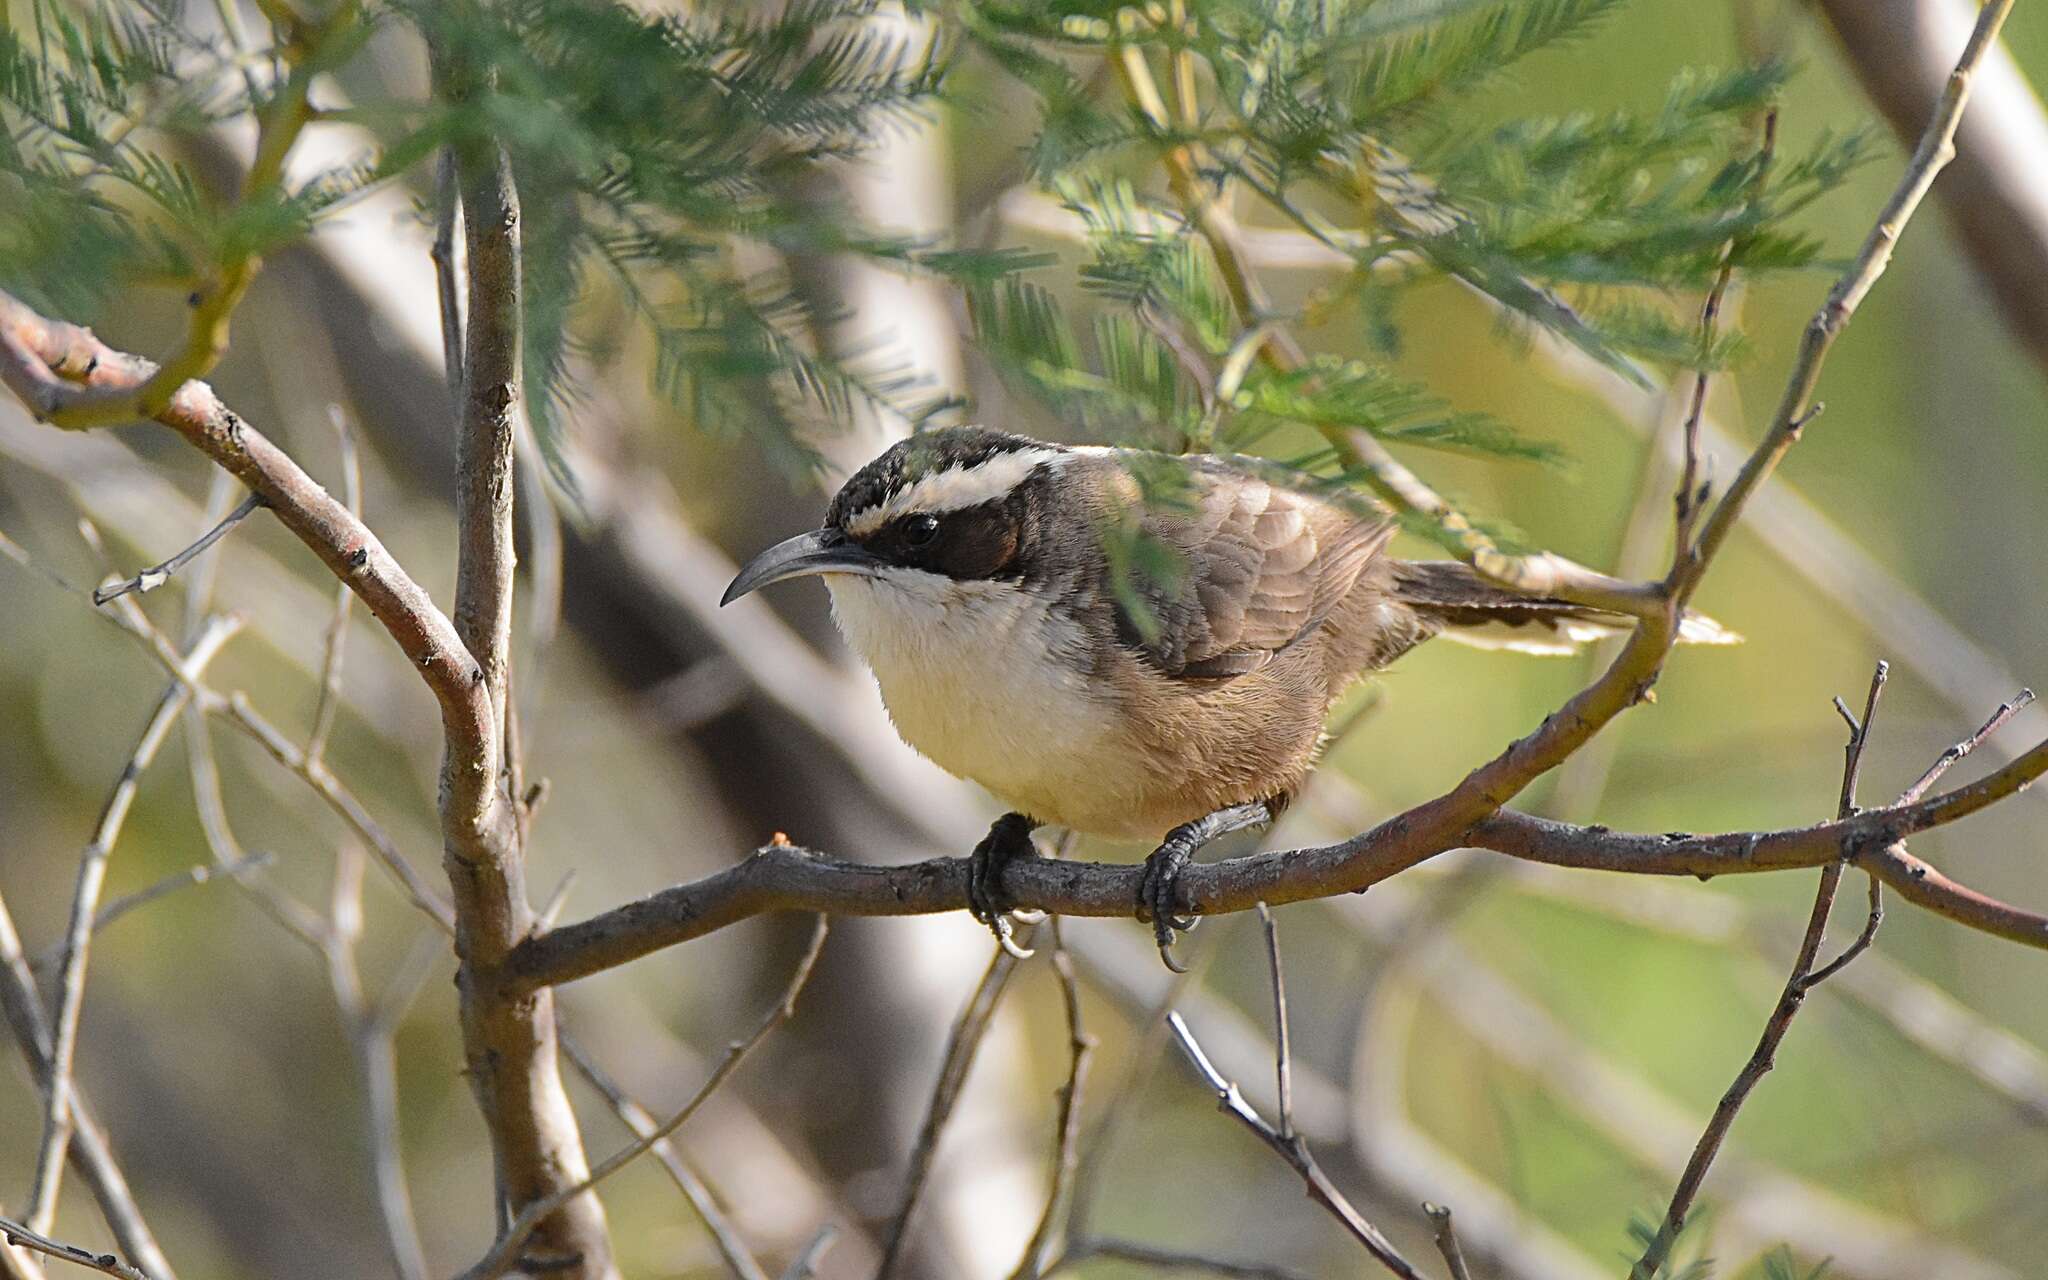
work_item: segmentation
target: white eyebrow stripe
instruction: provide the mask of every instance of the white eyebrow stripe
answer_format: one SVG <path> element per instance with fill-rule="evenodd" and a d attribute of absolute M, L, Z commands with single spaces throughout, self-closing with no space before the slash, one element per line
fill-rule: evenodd
<path fill-rule="evenodd" d="M 1031 448 L 1001 452 L 972 467 L 954 467 L 923 477 L 895 493 L 876 506 L 848 518 L 845 531 L 856 537 L 866 536 L 900 516 L 920 511 L 936 514 L 965 509 L 1005 497 L 1040 465 L 1060 459 L 1062 451 L 1042 448 Z"/>

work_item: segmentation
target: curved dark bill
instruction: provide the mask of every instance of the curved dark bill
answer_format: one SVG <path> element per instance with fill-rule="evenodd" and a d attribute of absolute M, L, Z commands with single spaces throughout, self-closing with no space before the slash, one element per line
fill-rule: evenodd
<path fill-rule="evenodd" d="M 836 529 L 826 529 L 793 537 L 764 550 L 744 566 L 726 590 L 720 601 L 721 607 L 768 584 L 792 578 L 825 573 L 845 573 L 873 576 L 880 572 L 883 562 L 853 542 Z"/>

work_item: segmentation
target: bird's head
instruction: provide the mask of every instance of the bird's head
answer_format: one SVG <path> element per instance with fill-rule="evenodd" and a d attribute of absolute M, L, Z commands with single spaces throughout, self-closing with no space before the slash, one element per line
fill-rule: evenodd
<path fill-rule="evenodd" d="M 897 443 L 852 476 L 831 501 L 823 528 L 769 547 L 744 566 L 726 590 L 722 605 L 771 583 L 808 575 L 846 575 L 902 585 L 940 585 L 944 581 L 983 581 L 1018 576 L 1035 494 L 1048 466 L 1069 452 L 1062 447 L 974 426 L 927 431 Z"/>

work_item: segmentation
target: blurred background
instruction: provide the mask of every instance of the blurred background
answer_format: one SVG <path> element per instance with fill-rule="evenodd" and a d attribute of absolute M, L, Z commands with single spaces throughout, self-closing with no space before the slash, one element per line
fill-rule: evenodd
<path fill-rule="evenodd" d="M 1520 802 L 1559 816 L 1646 831 L 1805 824 L 1834 812 L 1844 734 L 1829 699 L 1859 702 L 1877 658 L 1893 665 L 1863 778 L 1868 803 L 1895 792 L 2024 683 L 2048 678 L 2048 606 L 2036 549 L 2048 543 L 2048 414 L 2041 395 L 2048 276 L 2023 251 L 2048 235 L 1969 183 L 1965 151 L 1827 365 L 1816 422 L 1707 581 L 1698 603 L 1749 642 L 1675 655 L 1657 694 Z M 1464 853 L 1439 858 L 1363 895 L 1279 912 L 1294 1008 L 1298 1120 L 1336 1179 L 1411 1257 L 1433 1260 L 1420 1201 L 1452 1204 L 1479 1277 L 1624 1275 L 1631 1219 L 1657 1220 L 1704 1120 L 1751 1050 L 1784 977 L 1813 888 L 1810 873 L 1678 882 L 1564 872 Z M 808 584 L 716 611 L 734 561 L 816 522 L 835 483 L 905 426 L 856 404 L 812 438 L 827 466 L 806 478 L 754 437 L 714 431 L 645 388 L 656 353 L 622 329 L 579 349 L 580 390 L 558 409 L 579 499 L 536 519 L 560 490 L 528 469 L 518 669 L 530 776 L 547 778 L 528 880 L 570 920 L 730 864 L 778 831 L 809 847 L 887 864 L 968 849 L 996 807 L 902 749 Z M 492 1236 L 487 1143 L 464 1081 L 446 946 L 373 870 L 351 963 L 364 1007 L 389 1021 L 397 1142 L 425 1261 L 386 1246 L 365 1107 L 382 1074 L 332 963 L 225 876 L 179 889 L 108 922 L 94 947 L 77 1070 L 166 1252 L 186 1276 L 449 1274 L 479 1255 Z M 1679 1254 L 1733 1280 L 1785 1264 L 1846 1278 L 2038 1276 L 2048 1249 L 2048 958 L 1895 904 L 1871 952 L 1817 992 L 1734 1130 Z M 0 528 L 35 564 L 0 560 L 0 888 L 31 958 L 58 948 L 80 850 L 165 681 L 153 658 L 96 615 L 85 588 L 169 556 L 237 498 L 161 430 L 64 433 L 36 426 L 12 401 L 0 406 Z M 772 1271 L 837 1223 L 821 1276 L 870 1274 L 955 1017 L 992 953 L 987 933 L 961 917 L 837 921 L 796 1017 L 679 1135 L 677 1145 Z M 1328 1277 L 1367 1269 L 1351 1242 L 1146 1029 L 1170 994 L 1224 1071 L 1271 1107 L 1266 957 L 1255 917 L 1215 919 L 1186 943 L 1197 977 L 1173 994 L 1141 927 L 1125 920 L 1067 923 L 1096 1056 L 1083 1110 L 1092 1231 Z M 451 449 L 429 241 L 432 167 L 350 201 L 296 247 L 268 255 L 214 381 L 226 401 L 338 489 L 337 413 L 360 443 L 364 516 L 439 601 L 452 598 Z M 1671 435 L 1691 379 L 1645 393 L 1554 342 L 1507 336 L 1482 301 L 1448 283 L 1403 298 L 1400 353 L 1385 356 L 1340 319 L 1302 330 L 1313 350 L 1387 360 L 1462 410 L 1486 411 L 1568 455 L 1565 467 L 1425 454 L 1426 475 L 1465 507 L 1585 564 L 1654 572 L 1667 554 Z M 1886 111 L 1922 112 L 1931 93 L 1883 86 L 1951 60 L 1971 15 L 1962 3 L 1631 2 L 1580 40 L 1536 53 L 1470 101 L 1497 116 L 1655 106 L 1678 71 L 1771 53 L 1796 63 L 1779 112 L 1787 148 L 1871 124 L 1878 156 L 1800 218 L 1837 258 L 1858 244 L 1908 152 Z M 1593 658 L 1537 660 L 1436 644 L 1409 656 L 1339 712 L 1348 729 L 1273 844 L 1339 839 L 1441 791 L 1553 709 L 1597 669 Z M 1069 1039 L 1058 986 L 1043 955 L 1016 972 L 937 1154 L 906 1275 L 1010 1275 L 1042 1208 Z M 1035 107 L 986 63 L 965 59 L 950 93 L 856 158 L 807 170 L 799 196 L 933 242 L 1080 254 L 1077 224 L 1026 177 Z M 776 997 L 809 924 L 759 918 L 562 990 L 563 1021 L 582 1048 L 652 1113 L 671 1110 Z M 110 868 L 109 902 L 215 860 L 200 818 L 210 756 L 238 847 L 268 857 L 263 881 L 324 911 L 364 861 L 363 837 L 245 735 L 215 721 L 205 751 L 174 735 L 144 781 Z M 176 634 L 196 590 L 248 620 L 208 675 L 301 741 L 313 720 L 333 583 L 279 526 L 257 517 L 143 607 Z M 995 374 L 950 283 L 804 248 L 773 264 L 818 305 L 820 348 L 889 348 L 972 421 L 1079 438 Z M 327 761 L 409 860 L 438 881 L 435 711 L 391 644 L 355 614 Z M 1722 481 L 1775 405 L 1798 335 L 1830 281 L 1821 269 L 1768 276 L 1730 298 L 1750 344 L 1709 400 Z M 2026 906 L 2048 906 L 2043 791 L 1914 842 L 1914 851 L 1965 883 Z M 659 1165 L 642 1160 L 604 1187 L 622 1267 L 631 1276 L 725 1275 L 707 1232 Z M 2017 147 L 1975 178 L 2039 202 L 2048 185 L 2039 102 L 2000 71 L 1973 121 Z M 428 71 L 418 38 L 386 26 L 350 62 L 329 99 L 419 96 Z M 1261 274 L 1282 308 L 1309 304 L 1342 270 L 1245 210 Z M 76 316 L 128 351 L 167 351 L 182 327 L 177 297 L 157 290 Z M 24 1070 L 0 1085 L 0 1203 L 24 1197 L 42 1106 Z M 344 114 L 310 129 L 293 161 L 310 173 L 362 150 L 365 125 Z M 2048 16 L 2022 2 L 2005 36 L 2020 73 L 2048 78 Z M 193 172 L 229 187 L 250 135 L 230 128 L 189 141 Z M 628 1139 L 600 1093 L 570 1082 L 594 1158 Z M 106 1247 L 90 1198 L 73 1187 L 58 1234 Z M 1045 280 L 1077 318 L 1104 304 L 1062 269 Z M 1855 936 L 1863 882 L 1851 874 L 1830 945 Z M 1983 758 L 2038 741 L 2045 718 L 2030 711 Z M 1132 1277 L 1160 1269 L 1099 1258 L 1075 1274 Z M 870 20 L 916 39 L 923 20 L 882 9 Z M 193 3 L 185 20 L 214 36 L 219 11 Z"/>

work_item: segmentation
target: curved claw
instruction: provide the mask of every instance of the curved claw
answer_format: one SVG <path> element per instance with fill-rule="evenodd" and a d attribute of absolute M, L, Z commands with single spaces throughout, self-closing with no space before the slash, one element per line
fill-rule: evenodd
<path fill-rule="evenodd" d="M 1010 914 L 999 914 L 993 918 L 990 926 L 1000 947 L 1013 958 L 1020 960 L 1029 959 L 1035 955 L 1035 949 L 1024 947 L 1015 940 L 1013 918 Z"/>
<path fill-rule="evenodd" d="M 1169 940 L 1159 944 L 1158 949 L 1161 960 L 1165 967 L 1176 974 L 1183 975 L 1189 972 L 1188 968 L 1177 961 L 1172 951 L 1173 941 Z"/>

